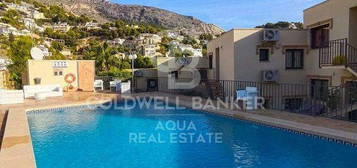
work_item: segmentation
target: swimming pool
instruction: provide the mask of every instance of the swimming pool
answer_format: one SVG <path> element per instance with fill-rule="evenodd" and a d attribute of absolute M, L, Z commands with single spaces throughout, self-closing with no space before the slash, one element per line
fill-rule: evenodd
<path fill-rule="evenodd" d="M 28 116 L 37 167 L 42 168 L 117 168 L 234 168 L 238 167 L 247 168 L 348 168 L 355 166 L 357 155 L 357 148 L 333 142 L 326 140 L 298 134 L 271 127 L 244 121 L 188 109 L 155 109 L 152 103 L 147 107 L 136 107 L 130 110 L 91 108 L 78 107 L 28 112 Z M 186 135 L 186 142 L 179 137 L 172 137 L 172 135 Z"/>

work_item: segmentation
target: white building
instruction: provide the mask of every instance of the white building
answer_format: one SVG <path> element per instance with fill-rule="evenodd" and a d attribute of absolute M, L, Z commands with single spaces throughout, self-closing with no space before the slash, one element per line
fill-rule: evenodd
<path fill-rule="evenodd" d="M 116 46 L 117 45 L 123 45 L 123 44 L 125 41 L 125 39 L 117 38 L 116 39 L 110 40 L 109 40 L 106 42 L 110 45 Z"/>
<path fill-rule="evenodd" d="M 178 35 L 179 36 L 181 35 L 177 32 L 173 31 L 167 31 L 166 34 L 167 32 L 167 37 L 174 39 L 177 39 Z"/>
<path fill-rule="evenodd" d="M 142 46 L 142 54 L 146 57 L 153 57 L 161 55 L 161 54 L 156 51 L 160 48 L 156 45 L 149 44 L 151 45 L 146 45 Z"/>
<path fill-rule="evenodd" d="M 87 22 L 84 26 L 85 28 L 90 29 L 100 29 L 99 24 L 95 22 Z"/>
<path fill-rule="evenodd" d="M 126 54 L 124 53 L 118 53 L 114 55 L 116 58 L 120 59 L 124 59 L 126 56 Z"/>
<path fill-rule="evenodd" d="M 7 35 L 12 33 L 13 35 L 16 31 L 17 33 L 17 29 L 13 27 L 10 25 L 2 23 L 0 23 L 0 34 L 3 35 Z"/>
<path fill-rule="evenodd" d="M 54 42 L 55 41 L 64 45 L 65 43 L 66 42 L 62 39 L 59 39 L 45 38 L 44 43 L 45 45 L 50 46 L 51 46 L 52 42 Z"/>
<path fill-rule="evenodd" d="M 11 62 L 8 58 L 2 57 L 0 57 L 0 71 L 4 71 L 7 70 L 7 65 L 11 64 Z"/>
<path fill-rule="evenodd" d="M 10 61 L 8 59 L 0 58 L 0 71 L 4 71 L 7 70 L 7 65 L 11 64 L 10 63 Z"/>
<path fill-rule="evenodd" d="M 63 50 L 59 52 L 61 53 L 61 54 L 67 57 L 71 56 L 72 54 L 70 50 L 66 49 Z"/>
<path fill-rule="evenodd" d="M 20 11 L 29 15 L 30 13 L 31 15 L 31 8 L 30 10 L 29 6 L 23 4 L 25 3 L 20 4 L 10 3 L 4 3 L 7 5 L 8 9 L 11 9 Z"/>
<path fill-rule="evenodd" d="M 194 48 L 190 45 L 183 44 L 178 42 L 179 41 L 171 41 L 169 44 L 170 51 L 171 53 L 173 49 L 178 49 L 182 52 L 186 51 L 186 50 L 191 52 L 194 54 L 191 56 L 196 57 L 203 57 L 202 50 L 203 49 L 196 49 Z M 169 55 L 171 55 L 170 53 Z"/>
<path fill-rule="evenodd" d="M 143 45 L 152 45 L 160 43 L 162 41 L 162 37 L 156 34 L 142 33 L 144 34 L 140 34 L 139 37 L 139 39 Z"/>
<path fill-rule="evenodd" d="M 126 25 L 126 27 L 131 27 L 129 28 L 137 29 L 141 27 L 137 25 Z"/>
<path fill-rule="evenodd" d="M 41 49 L 45 57 L 52 56 L 52 54 L 53 53 L 49 52 L 49 49 L 43 45 L 39 45 L 38 48 Z"/>
<path fill-rule="evenodd" d="M 20 31 L 19 31 L 14 35 L 23 36 L 30 35 L 31 33 L 29 30 L 25 29 Z"/>
<path fill-rule="evenodd" d="M 193 55 L 191 56 L 196 57 L 201 57 L 203 56 L 202 51 L 202 49 L 197 49 L 193 48 L 191 45 L 180 44 L 178 47 L 182 52 L 187 51 L 189 51 L 193 53 Z"/>
<path fill-rule="evenodd" d="M 71 26 L 70 26 L 66 23 L 59 23 L 52 26 L 53 31 L 54 30 L 57 31 L 66 32 L 70 30 Z"/>
<path fill-rule="evenodd" d="M 44 32 L 45 29 L 44 28 L 37 25 L 35 21 L 36 20 L 34 20 L 30 18 L 24 18 L 23 21 L 24 24 L 28 29 L 33 30 L 38 30 L 40 32 Z"/>
<path fill-rule="evenodd" d="M 35 19 L 45 19 L 46 18 L 42 12 L 39 12 L 35 10 L 33 10 L 32 13 L 32 18 Z"/>

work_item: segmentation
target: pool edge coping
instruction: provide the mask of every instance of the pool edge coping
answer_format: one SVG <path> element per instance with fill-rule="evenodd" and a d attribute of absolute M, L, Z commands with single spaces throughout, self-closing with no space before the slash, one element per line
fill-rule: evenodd
<path fill-rule="evenodd" d="M 16 168 L 36 168 L 36 163 L 27 115 L 28 111 L 42 110 L 71 107 L 90 105 L 96 105 L 106 103 L 111 101 L 118 100 L 116 98 L 112 98 L 109 100 L 100 100 L 89 102 L 82 102 L 63 105 L 53 105 L 35 108 L 24 108 L 12 110 L 9 110 L 8 117 L 8 121 L 5 130 L 2 144 L 0 154 L 0 165 L 4 165 L 8 168 L 8 162 L 10 159 L 12 163 L 27 164 L 25 165 L 16 165 Z M 246 121 L 251 122 L 258 124 L 285 130 L 296 133 L 303 134 L 306 136 L 316 136 L 320 138 L 326 139 L 330 141 L 340 141 L 344 142 L 349 143 L 356 147 L 357 143 L 357 134 L 340 130 L 315 126 L 307 124 L 270 117 L 263 116 L 258 114 L 254 114 L 247 112 L 238 111 L 234 111 L 227 109 L 219 111 L 211 109 L 200 109 L 202 112 L 218 115 Z M 15 145 L 13 149 L 4 153 L 4 149 L 8 150 L 10 149 L 3 148 L 6 137 L 13 137 L 14 135 L 19 136 L 28 136 L 28 142 L 23 144 Z M 183 101 L 177 102 L 173 100 L 169 99 L 169 102 L 183 106 L 192 109 L 192 105 L 190 105 L 186 102 Z M 349 138 L 345 136 L 337 135 L 333 135 L 333 132 L 327 132 L 331 130 L 337 132 L 354 135 L 354 138 Z M 16 122 L 21 123 L 20 128 L 16 124 L 14 125 L 15 120 L 13 119 L 17 117 L 23 118 Z M 16 130 L 9 130 L 16 133 L 11 132 L 7 129 L 15 129 L 8 126 L 10 125 L 13 127 L 16 125 Z M 21 135 L 17 135 L 20 129 L 23 131 Z M 12 153 L 12 155 L 8 156 L 8 153 Z M 148 97 L 146 96 L 138 96 L 141 97 Z M 19 154 L 23 156 L 19 156 Z"/>
<path fill-rule="evenodd" d="M 303 123 L 270 117 L 265 116 L 248 112 L 239 111 L 235 111 L 228 109 L 223 109 L 219 111 L 216 109 L 197 109 L 204 112 L 227 117 L 234 119 L 244 120 L 245 121 L 252 122 L 259 125 L 263 125 L 296 133 L 301 134 L 308 136 L 313 136 L 322 139 L 327 139 L 328 141 L 332 141 L 343 144 L 350 145 L 357 148 L 357 133 L 349 132 L 341 130 L 312 125 Z M 185 101 L 179 101 L 179 105 L 187 108 L 192 109 L 192 105 Z M 169 103 L 173 103 L 175 104 L 178 103 L 174 100 L 169 99 Z"/>

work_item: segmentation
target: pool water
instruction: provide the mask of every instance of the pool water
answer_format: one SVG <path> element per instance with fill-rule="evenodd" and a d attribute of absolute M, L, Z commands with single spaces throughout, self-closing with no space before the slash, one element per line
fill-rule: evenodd
<path fill-rule="evenodd" d="M 28 116 L 37 167 L 42 168 L 351 168 L 356 166 L 357 148 L 313 137 L 298 134 L 248 122 L 188 109 L 155 109 L 151 103 L 150 107 L 136 108 L 127 110 L 92 108 L 70 108 L 54 110 L 28 112 Z M 179 134 L 185 136 L 187 141 L 178 141 L 170 136 Z M 209 141 L 209 135 L 215 134 Z"/>

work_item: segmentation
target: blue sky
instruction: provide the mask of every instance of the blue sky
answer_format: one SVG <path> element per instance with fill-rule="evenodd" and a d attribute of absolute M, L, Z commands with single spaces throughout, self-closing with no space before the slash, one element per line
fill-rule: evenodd
<path fill-rule="evenodd" d="M 227 30 L 234 28 L 248 28 L 263 24 L 267 22 L 288 21 L 302 21 L 303 17 L 303 10 L 325 0 L 111 0 L 109 1 L 125 4 L 134 4 L 152 6 L 176 12 L 185 15 L 193 16 L 208 23 L 213 23 Z"/>

